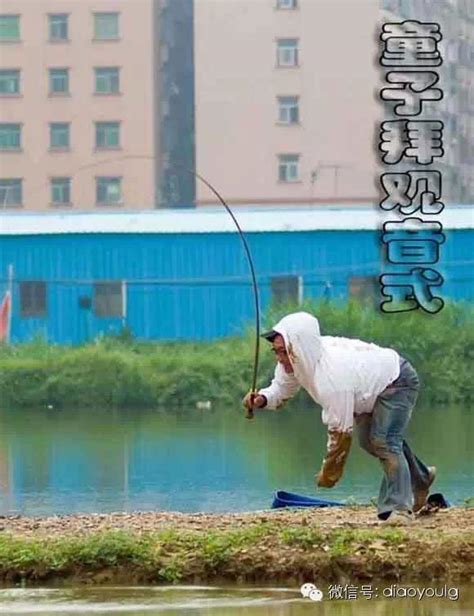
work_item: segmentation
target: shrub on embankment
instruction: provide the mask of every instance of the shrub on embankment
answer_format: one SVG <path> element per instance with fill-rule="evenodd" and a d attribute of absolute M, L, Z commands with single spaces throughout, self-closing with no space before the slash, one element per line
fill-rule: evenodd
<path fill-rule="evenodd" d="M 254 334 L 250 329 L 244 337 L 219 340 L 211 343 L 161 343 L 141 342 L 124 337 L 105 337 L 80 347 L 49 345 L 42 341 L 0 348 L 0 399 L 4 406 L 17 407 L 51 406 L 58 407 L 108 407 L 113 408 L 191 405 L 202 399 L 224 404 L 240 398 L 249 388 L 253 368 Z M 424 398 L 433 401 L 466 401 L 474 399 L 474 384 L 471 374 L 474 357 L 474 320 L 472 308 L 449 305 L 436 315 L 414 312 L 387 315 L 361 305 L 352 303 L 341 306 L 327 303 L 306 304 L 303 308 L 318 316 L 323 334 L 355 337 L 395 348 L 414 364 L 422 380 Z M 267 343 L 262 342 L 259 382 L 264 385 L 271 376 L 274 361 L 267 348 Z M 266 315 L 265 323 L 268 327 L 289 310 L 281 310 Z"/>

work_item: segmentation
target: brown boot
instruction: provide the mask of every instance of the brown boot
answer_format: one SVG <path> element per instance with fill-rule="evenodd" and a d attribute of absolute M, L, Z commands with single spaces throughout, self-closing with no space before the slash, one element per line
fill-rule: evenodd
<path fill-rule="evenodd" d="M 435 466 L 428 467 L 429 475 L 429 480 L 427 486 L 414 492 L 414 501 L 413 512 L 415 513 L 421 509 L 425 505 L 429 492 L 430 487 L 434 481 L 436 476 L 437 470 Z"/>

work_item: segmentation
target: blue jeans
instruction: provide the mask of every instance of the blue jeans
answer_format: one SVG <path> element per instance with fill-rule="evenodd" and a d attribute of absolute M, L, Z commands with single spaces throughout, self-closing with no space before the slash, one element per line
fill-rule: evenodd
<path fill-rule="evenodd" d="M 413 492 L 429 487 L 429 471 L 423 462 L 414 455 L 404 438 L 405 431 L 418 395 L 419 381 L 416 371 L 407 360 L 400 358 L 400 376 L 378 396 L 372 413 L 356 415 L 356 424 L 361 447 L 380 460 L 384 471 L 384 475 L 380 488 L 377 507 L 379 517 L 385 518 L 394 510 L 413 510 Z"/>

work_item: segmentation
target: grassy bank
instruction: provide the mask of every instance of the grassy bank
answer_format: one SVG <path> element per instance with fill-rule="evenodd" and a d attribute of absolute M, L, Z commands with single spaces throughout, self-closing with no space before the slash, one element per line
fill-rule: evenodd
<path fill-rule="evenodd" d="M 242 520 L 236 517 L 233 524 L 222 523 L 219 515 L 204 520 L 191 516 L 183 516 L 150 532 L 129 529 L 90 530 L 74 534 L 49 536 L 40 532 L 27 537 L 7 532 L 0 537 L 0 579 L 3 583 L 60 581 L 99 583 L 160 583 L 238 581 L 305 581 L 313 579 L 330 582 L 348 580 L 352 583 L 372 579 L 390 581 L 410 580 L 431 581 L 435 579 L 463 581 L 471 579 L 474 574 L 474 539 L 472 510 L 451 511 L 441 515 L 444 519 L 435 523 L 436 532 L 431 521 L 407 529 L 375 526 L 348 528 L 360 515 L 360 511 L 348 510 L 342 514 L 346 523 L 332 526 L 321 524 L 319 512 L 287 512 L 283 514 L 259 515 Z"/>
<path fill-rule="evenodd" d="M 250 330 L 245 336 L 208 343 L 148 343 L 136 341 L 127 336 L 100 339 L 82 347 L 60 347 L 40 342 L 0 348 L 0 400 L 9 407 L 53 406 L 57 408 L 80 406 L 120 408 L 189 405 L 201 400 L 210 400 L 219 404 L 233 403 L 247 391 L 251 380 L 254 338 Z M 307 304 L 303 308 L 319 316 L 323 334 L 356 337 L 394 348 L 414 363 L 422 380 L 424 397 L 432 401 L 466 401 L 474 399 L 474 384 L 469 373 L 474 359 L 474 321 L 472 309 L 449 305 L 436 316 L 418 312 L 387 315 L 360 305 Z M 260 384 L 266 384 L 272 373 L 274 359 L 263 341 L 260 370 Z M 280 311 L 266 316 L 264 326 L 271 326 L 285 311 Z"/>

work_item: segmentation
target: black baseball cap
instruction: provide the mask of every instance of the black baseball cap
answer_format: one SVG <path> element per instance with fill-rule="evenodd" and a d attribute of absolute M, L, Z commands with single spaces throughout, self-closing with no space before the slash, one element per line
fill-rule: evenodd
<path fill-rule="evenodd" d="M 278 332 L 272 329 L 262 334 L 261 335 L 262 338 L 264 338 L 270 342 L 274 342 L 273 341 L 278 334 L 279 336 Z"/>

